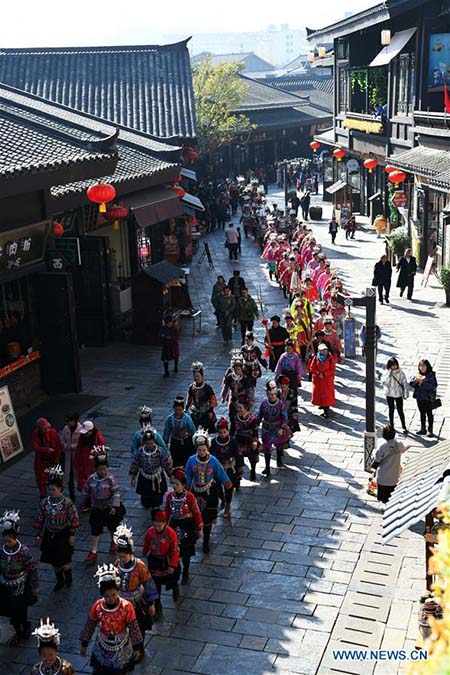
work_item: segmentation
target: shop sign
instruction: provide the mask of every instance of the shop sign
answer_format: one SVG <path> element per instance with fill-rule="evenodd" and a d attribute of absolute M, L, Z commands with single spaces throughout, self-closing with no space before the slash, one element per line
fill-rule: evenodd
<path fill-rule="evenodd" d="M 46 251 L 47 240 L 49 232 L 50 221 L 43 221 L 32 225 L 5 232 L 0 232 L 0 275 L 10 272 L 18 271 L 44 260 Z"/>
<path fill-rule="evenodd" d="M 0 454 L 2 462 L 8 461 L 17 455 L 23 452 L 24 450 L 13 406 L 10 397 L 8 386 L 4 386 L 0 388 Z"/>
<path fill-rule="evenodd" d="M 403 191 L 395 191 L 393 194 L 391 201 L 393 206 L 397 207 L 398 208 L 404 207 L 408 204 L 408 199 L 406 193 Z"/>
<path fill-rule="evenodd" d="M 54 245 L 55 243 L 55 248 L 65 259 L 69 265 L 74 266 L 81 266 L 81 259 L 79 238 L 73 237 L 62 237 L 55 239 Z"/>

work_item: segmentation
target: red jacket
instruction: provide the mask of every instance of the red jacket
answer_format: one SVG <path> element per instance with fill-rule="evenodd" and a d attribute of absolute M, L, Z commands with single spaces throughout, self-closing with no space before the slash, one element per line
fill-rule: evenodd
<path fill-rule="evenodd" d="M 57 431 L 52 426 L 46 433 L 40 428 L 34 429 L 32 433 L 32 446 L 35 453 L 34 465 L 35 469 L 42 467 L 45 468 L 58 464 L 62 449 L 60 439 Z M 49 448 L 53 449 L 54 453 L 49 453 Z"/>
<path fill-rule="evenodd" d="M 143 547 L 143 555 L 146 556 L 150 554 L 162 559 L 166 558 L 169 566 L 177 569 L 179 562 L 179 553 L 178 538 L 176 532 L 170 526 L 166 526 L 162 532 L 158 533 L 152 525 L 145 533 Z M 152 571 L 153 576 L 158 575 L 157 571 Z"/>
<path fill-rule="evenodd" d="M 86 435 L 80 434 L 76 450 L 75 450 L 73 463 L 77 479 L 78 490 L 83 491 L 87 478 L 95 471 L 94 461 L 90 456 L 92 450 L 94 446 L 106 445 L 105 440 L 99 429 L 95 428 L 93 434 L 88 437 Z"/>
<path fill-rule="evenodd" d="M 181 517 L 191 517 L 197 529 L 201 529 L 203 526 L 203 522 L 200 510 L 195 496 L 190 492 L 186 490 L 186 501 L 181 511 Z M 168 522 L 172 515 L 173 515 L 172 510 L 174 491 L 170 491 L 166 499 L 165 510 Z"/>
<path fill-rule="evenodd" d="M 313 405 L 324 407 L 329 407 L 335 405 L 335 395 L 334 378 L 336 363 L 334 357 L 329 353 L 327 357 L 322 364 L 317 356 L 313 357 L 308 370 L 312 373 L 312 401 Z M 318 376 L 323 374 L 323 378 Z"/>

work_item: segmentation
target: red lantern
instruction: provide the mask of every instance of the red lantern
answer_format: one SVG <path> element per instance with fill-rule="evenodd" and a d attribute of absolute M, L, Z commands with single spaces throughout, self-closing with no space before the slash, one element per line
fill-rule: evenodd
<path fill-rule="evenodd" d="M 91 202 L 99 204 L 99 211 L 105 214 L 106 210 L 106 203 L 111 202 L 116 196 L 116 191 L 113 186 L 108 184 L 98 183 L 88 188 L 87 193 L 87 197 Z"/>
<path fill-rule="evenodd" d="M 332 154 L 336 158 L 338 162 L 342 161 L 342 158 L 345 157 L 346 153 L 344 149 L 340 148 L 338 148 L 334 150 Z"/>
<path fill-rule="evenodd" d="M 315 153 L 320 147 L 320 143 L 317 141 L 313 141 L 309 143 L 310 147 L 313 151 Z"/>
<path fill-rule="evenodd" d="M 391 165 L 387 165 L 385 168 L 385 172 L 389 174 L 392 172 L 397 170 L 397 168 L 395 166 Z"/>
<path fill-rule="evenodd" d="M 58 238 L 63 236 L 64 234 L 64 227 L 62 224 L 58 222 L 54 222 L 53 225 L 53 235 Z"/>
<path fill-rule="evenodd" d="M 396 169 L 396 170 L 389 173 L 388 180 L 392 183 L 394 183 L 396 187 L 406 179 L 406 173 L 400 170 Z"/>
<path fill-rule="evenodd" d="M 193 148 L 188 146 L 183 149 L 183 155 L 188 161 L 193 162 L 197 160 L 199 155 L 197 151 Z"/>
<path fill-rule="evenodd" d="M 368 159 L 364 161 L 364 167 L 369 171 L 367 172 L 372 173 L 375 168 L 377 167 L 378 163 L 376 159 L 372 158 L 368 158 Z"/>
<path fill-rule="evenodd" d="M 182 199 L 185 195 L 186 193 L 184 189 L 180 186 L 173 186 L 171 189 L 175 192 L 180 199 Z"/>
<path fill-rule="evenodd" d="M 109 221 L 113 221 L 113 229 L 118 230 L 120 225 L 120 221 L 126 219 L 128 215 L 128 208 L 122 205 L 118 204 L 114 204 L 109 207 L 104 215 L 105 219 Z"/>

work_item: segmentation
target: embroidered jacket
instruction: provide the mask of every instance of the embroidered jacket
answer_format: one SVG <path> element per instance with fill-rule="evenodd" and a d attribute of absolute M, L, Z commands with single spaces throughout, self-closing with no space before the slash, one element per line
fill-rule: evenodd
<path fill-rule="evenodd" d="M 18 540 L 15 548 L 10 549 L 5 546 L 0 547 L 0 587 L 5 587 L 15 596 L 19 596 L 23 594 L 25 590 L 25 584 L 28 579 L 32 591 L 38 590 L 38 577 L 36 564 L 31 554 L 29 549 Z"/>
<path fill-rule="evenodd" d="M 134 458 L 137 454 L 138 450 L 142 445 L 142 429 L 138 429 L 135 433 L 132 440 L 131 450 L 132 458 Z M 153 428 L 153 431 L 155 435 L 155 442 L 158 446 L 163 448 L 167 450 L 166 444 L 161 434 Z"/>
<path fill-rule="evenodd" d="M 75 671 L 72 665 L 67 661 L 57 656 L 54 664 L 50 665 L 45 665 L 42 661 L 38 663 L 34 664 L 31 670 L 30 675 L 75 675 Z"/>
<path fill-rule="evenodd" d="M 192 519 L 197 529 L 201 529 L 203 525 L 203 522 L 200 510 L 195 496 L 190 492 L 185 490 L 180 494 L 178 494 L 174 491 L 169 492 L 166 498 L 165 510 L 168 520 L 172 519 L 175 520 Z"/>
<path fill-rule="evenodd" d="M 79 520 L 77 510 L 74 504 L 69 498 L 62 496 L 56 500 L 49 496 L 41 500 L 35 522 L 35 527 L 39 535 L 45 529 L 53 533 L 61 532 L 69 527 L 73 535 L 79 526 Z"/>
<path fill-rule="evenodd" d="M 238 451 L 238 445 L 236 439 L 232 438 L 228 435 L 226 439 L 223 439 L 217 436 L 211 441 L 211 452 L 220 462 L 225 469 L 232 468 L 237 471 L 245 465 L 242 457 Z"/>
<path fill-rule="evenodd" d="M 143 640 L 142 635 L 137 622 L 134 608 L 132 603 L 120 597 L 117 605 L 113 608 L 108 607 L 105 600 L 101 598 L 94 603 L 89 613 L 89 617 L 81 634 L 80 639 L 83 645 L 87 646 L 98 626 L 101 634 L 106 637 L 126 637 L 128 631 L 133 648 L 137 650 L 142 647 Z"/>
<path fill-rule="evenodd" d="M 126 600 L 130 601 L 135 606 L 141 599 L 147 604 L 151 604 L 158 599 L 158 591 L 151 575 L 145 563 L 138 558 L 133 557 L 129 563 L 124 563 L 117 559 L 114 563 L 118 570 L 121 581 L 121 585 L 119 591 L 120 596 Z"/>
<path fill-rule="evenodd" d="M 214 409 L 217 405 L 217 400 L 214 392 L 211 386 L 204 382 L 199 386 L 194 381 L 189 387 L 187 396 L 186 407 L 191 415 L 193 412 L 199 414 L 205 413 Z"/>
<path fill-rule="evenodd" d="M 195 433 L 196 429 L 191 417 L 188 413 L 183 413 L 182 418 L 177 418 L 173 412 L 166 419 L 163 437 L 165 442 L 168 443 L 171 438 L 178 440 L 184 440 Z"/>
<path fill-rule="evenodd" d="M 92 509 L 99 509 L 116 508 L 120 506 L 120 487 L 117 479 L 109 471 L 104 478 L 100 478 L 97 473 L 92 474 L 87 480 L 83 493 L 86 499 L 90 498 L 91 505 Z"/>
<path fill-rule="evenodd" d="M 215 480 L 221 483 L 226 487 L 232 487 L 229 479 L 218 459 L 212 455 L 209 455 L 206 461 L 201 461 L 196 454 L 188 459 L 186 466 L 186 477 L 188 486 L 195 491 L 195 487 L 206 487 Z"/>
<path fill-rule="evenodd" d="M 162 532 L 158 532 L 152 525 L 145 533 L 143 547 L 143 556 L 151 555 L 163 560 L 166 559 L 169 567 L 177 568 L 179 563 L 179 553 L 178 538 L 175 531 L 170 526 L 166 526 Z"/>
<path fill-rule="evenodd" d="M 152 451 L 145 446 L 140 447 L 136 457 L 132 459 L 132 461 L 129 472 L 131 476 L 135 476 L 140 472 L 145 478 L 149 478 L 158 473 L 163 469 L 169 474 L 171 473 L 173 466 L 172 458 L 170 452 L 165 448 L 155 445 Z"/>

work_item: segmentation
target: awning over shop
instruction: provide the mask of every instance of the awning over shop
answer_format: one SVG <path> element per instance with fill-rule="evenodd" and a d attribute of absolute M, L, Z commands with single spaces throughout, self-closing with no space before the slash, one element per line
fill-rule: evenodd
<path fill-rule="evenodd" d="M 385 544 L 428 515 L 438 504 L 445 499 L 450 479 L 450 441 L 445 441 L 426 449 L 421 450 L 419 454 L 409 459 L 400 477 L 399 482 L 387 504 L 383 517 L 383 528 L 382 539 Z"/>
<path fill-rule="evenodd" d="M 205 209 L 200 199 L 197 197 L 186 192 L 184 196 L 181 201 L 187 206 L 194 209 L 194 210 L 201 211 L 205 211 Z"/>
<path fill-rule="evenodd" d="M 333 184 L 327 188 L 326 187 L 326 191 L 330 194 L 334 194 L 340 190 L 344 188 L 349 187 L 348 183 L 342 180 L 338 180 Z"/>
<path fill-rule="evenodd" d="M 395 33 L 392 37 L 390 44 L 382 49 L 372 61 L 369 65 L 371 67 L 376 67 L 386 65 L 390 63 L 392 59 L 396 57 L 416 32 L 416 27 Z"/>
<path fill-rule="evenodd" d="M 137 220 L 140 227 L 146 227 L 165 220 L 183 215 L 183 206 L 178 196 L 172 191 L 162 187 L 144 190 L 128 195 L 124 200 L 128 206 L 132 209 L 133 213 Z"/>
<path fill-rule="evenodd" d="M 330 128 L 318 134 L 314 134 L 314 139 L 324 145 L 336 146 L 335 135 L 334 128 Z"/>
<path fill-rule="evenodd" d="M 154 264 L 144 269 L 144 273 L 162 284 L 165 284 L 176 279 L 184 277 L 185 273 L 183 269 L 172 264 L 164 260 Z"/>
<path fill-rule="evenodd" d="M 186 168 L 182 168 L 180 172 L 182 176 L 187 178 L 193 181 L 197 182 L 197 176 L 195 171 Z"/>
<path fill-rule="evenodd" d="M 397 155 L 393 155 L 389 157 L 389 163 L 406 170 L 424 176 L 434 176 L 450 170 L 450 152 L 445 150 L 438 150 L 423 146 L 417 146 L 417 147 Z"/>

